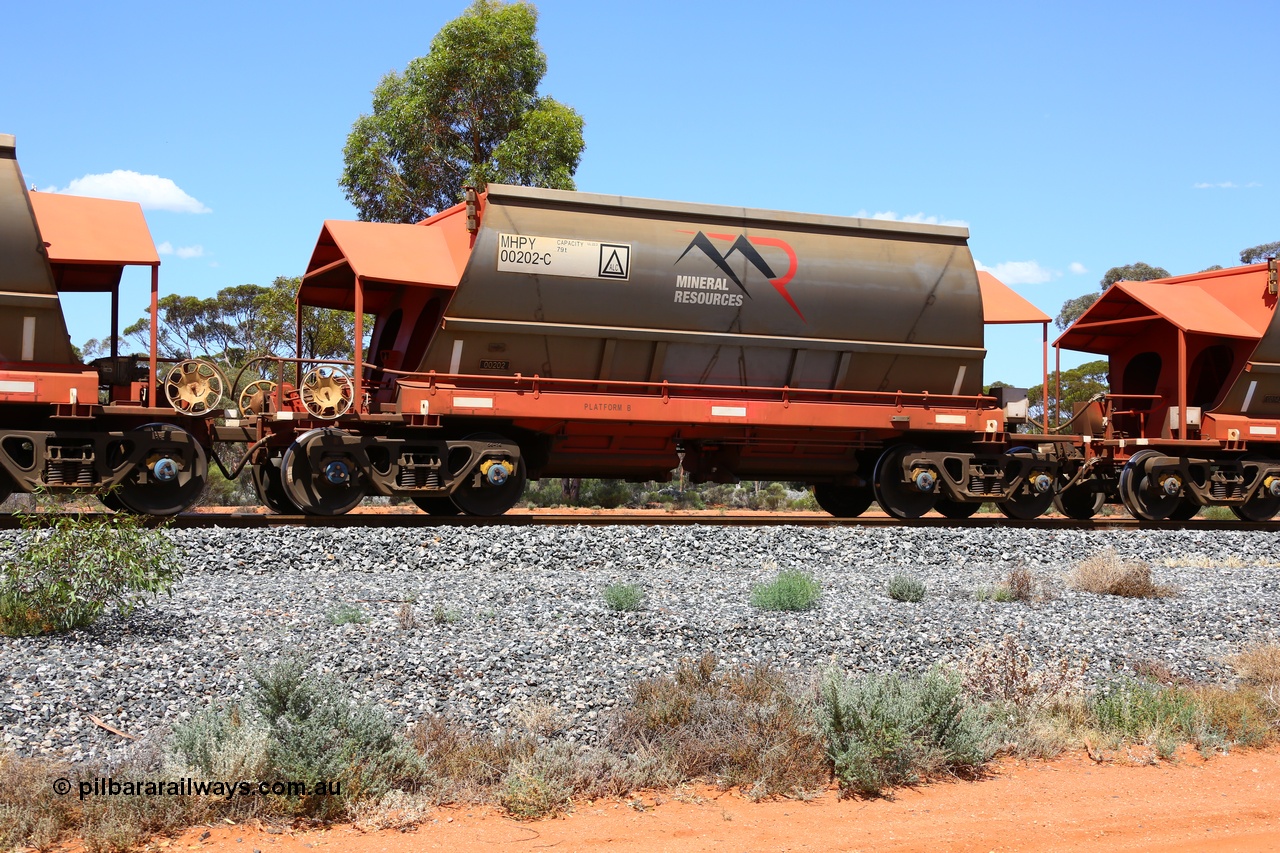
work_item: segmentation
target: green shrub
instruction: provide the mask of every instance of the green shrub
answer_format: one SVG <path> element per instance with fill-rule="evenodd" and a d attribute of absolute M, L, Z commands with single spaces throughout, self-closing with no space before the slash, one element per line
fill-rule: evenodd
<path fill-rule="evenodd" d="M 335 626 L 350 624 L 361 624 L 367 622 L 367 617 L 361 608 L 353 604 L 344 602 L 336 607 L 327 614 L 328 621 Z"/>
<path fill-rule="evenodd" d="M 991 759 L 995 751 L 994 727 L 988 722 L 985 709 L 964 700 L 959 676 L 934 669 L 922 676 L 906 677 L 895 675 L 867 676 L 851 680 L 838 671 L 830 671 L 823 677 L 819 715 L 826 741 L 826 750 L 842 790 L 862 795 L 877 795 L 887 787 L 913 783 L 941 772 L 955 773 L 979 768 Z"/>
<path fill-rule="evenodd" d="M 328 819 L 344 815 L 357 800 L 376 799 L 388 791 L 416 782 L 422 775 L 422 762 L 407 741 L 377 707 L 353 704 L 337 684 L 309 673 L 305 659 L 288 658 L 263 671 L 254 671 L 248 708 L 212 709 L 175 728 L 169 744 L 172 754 L 183 764 L 213 779 L 248 778 L 264 782 L 303 782 L 309 787 L 306 795 L 271 795 L 277 810 Z M 314 786 L 318 781 L 341 784 L 337 794 L 316 794 Z"/>
<path fill-rule="evenodd" d="M 144 518 L 121 513 L 92 521 L 81 514 L 57 517 L 30 513 L 20 515 L 26 542 L 17 555 L 4 563 L 0 586 L 0 633 L 12 636 L 33 635 L 68 630 L 93 624 L 112 606 L 126 618 L 148 599 L 170 591 L 181 575 L 172 544 L 162 531 L 148 528 Z M 42 528 L 47 517 L 50 526 Z"/>
<path fill-rule="evenodd" d="M 887 593 L 889 597 L 897 601 L 915 603 L 922 601 L 926 593 L 926 588 L 923 582 L 914 577 L 897 573 L 890 580 L 887 586 Z M 995 594 L 996 600 L 1001 600 L 999 588 Z"/>
<path fill-rule="evenodd" d="M 602 593 L 605 603 L 611 610 L 623 612 L 631 612 L 643 609 L 646 597 L 644 592 L 640 586 L 632 584 L 614 584 L 607 587 Z"/>
<path fill-rule="evenodd" d="M 780 611 L 801 611 L 813 608 L 821 595 L 821 586 L 813 577 L 806 573 L 798 571 L 785 571 L 779 573 L 771 583 L 755 585 L 751 595 L 750 602 L 753 607 L 763 610 Z"/>
<path fill-rule="evenodd" d="M 1193 735 L 1197 730 L 1198 711 L 1194 693 L 1183 687 L 1168 687 L 1137 679 L 1121 679 L 1108 684 L 1093 697 L 1091 710 L 1100 730 L 1104 733 L 1118 736 L 1126 740 L 1144 741 L 1164 737 L 1185 737 Z"/>

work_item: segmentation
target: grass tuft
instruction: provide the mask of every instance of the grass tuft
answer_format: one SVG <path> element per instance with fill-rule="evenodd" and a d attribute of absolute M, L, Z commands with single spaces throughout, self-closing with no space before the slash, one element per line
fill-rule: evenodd
<path fill-rule="evenodd" d="M 611 610 L 621 612 L 631 612 L 643 610 L 646 598 L 644 591 L 640 586 L 632 584 L 614 584 L 607 587 L 602 594 L 607 607 Z"/>
<path fill-rule="evenodd" d="M 1076 564 L 1070 576 L 1070 585 L 1082 591 L 1127 597 L 1155 598 L 1177 595 L 1178 589 L 1174 586 L 1154 583 L 1150 566 L 1146 563 L 1127 561 L 1118 557 L 1114 549 L 1092 555 Z"/>
<path fill-rule="evenodd" d="M 821 595 L 821 585 L 811 575 L 800 571 L 784 571 L 779 573 L 773 581 L 755 586 L 751 594 L 750 604 L 757 609 L 773 611 L 802 611 L 814 608 Z"/>
<path fill-rule="evenodd" d="M 447 608 L 440 604 L 435 604 L 432 610 L 432 622 L 437 625 L 455 624 L 461 620 L 462 616 L 461 612 L 455 608 Z"/>
<path fill-rule="evenodd" d="M 887 593 L 890 598 L 900 602 L 917 603 L 923 600 L 926 594 L 926 587 L 923 582 L 912 576 L 900 574 L 896 574 L 889 581 L 887 587 Z"/>
<path fill-rule="evenodd" d="M 333 626 L 340 626 L 350 624 L 364 624 L 367 620 L 366 615 L 360 607 L 351 603 L 344 602 L 327 613 L 327 619 Z"/>

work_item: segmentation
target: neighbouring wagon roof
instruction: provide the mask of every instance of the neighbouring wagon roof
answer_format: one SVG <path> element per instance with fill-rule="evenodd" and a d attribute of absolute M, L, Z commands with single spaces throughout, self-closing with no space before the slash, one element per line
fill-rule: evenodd
<path fill-rule="evenodd" d="M 978 277 L 983 306 L 984 324 L 1016 324 L 1047 323 L 1051 321 L 1050 317 L 987 271 L 978 271 Z"/>
<path fill-rule="evenodd" d="M 43 240 L 48 244 L 49 260 L 54 263 L 78 263 L 112 265 L 159 265 L 160 260 L 140 205 L 136 202 L 94 198 L 44 192 L 31 192 L 30 199 Z"/>
<path fill-rule="evenodd" d="M 1187 333 L 1246 339 L 1260 339 L 1271 321 L 1271 309 L 1259 298 L 1242 298 L 1242 291 L 1265 293 L 1265 285 L 1261 283 L 1261 268 L 1237 268 L 1216 273 L 1144 282 L 1121 281 L 1110 287 L 1056 342 L 1057 346 L 1077 351 L 1108 354 L 1123 346 L 1134 337 L 1146 334 L 1152 323 L 1167 323 Z"/>

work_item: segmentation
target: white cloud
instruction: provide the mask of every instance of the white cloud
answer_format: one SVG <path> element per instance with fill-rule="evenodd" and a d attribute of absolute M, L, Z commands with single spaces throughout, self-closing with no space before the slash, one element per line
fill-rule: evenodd
<path fill-rule="evenodd" d="M 1193 188 L 1200 189 L 1226 189 L 1249 188 L 1257 188 L 1263 185 L 1259 182 L 1254 181 L 1242 184 L 1230 181 L 1224 182 L 1202 182 L 1193 184 Z"/>
<path fill-rule="evenodd" d="M 175 255 L 179 258 L 184 259 L 188 259 L 202 257 L 204 253 L 203 246 L 198 244 L 191 246 L 175 248 L 170 242 L 166 241 L 156 246 L 158 254 L 163 255 Z"/>
<path fill-rule="evenodd" d="M 1069 266 L 1069 272 L 1076 275 L 1084 274 L 1088 272 L 1087 268 L 1082 263 L 1076 262 L 1072 262 Z"/>
<path fill-rule="evenodd" d="M 899 216 L 896 212 L 890 211 L 877 212 L 872 214 L 864 209 L 853 215 L 859 218 L 868 218 L 877 220 L 896 221 L 910 223 L 964 227 L 968 227 L 969 223 L 965 220 L 953 219 L 940 219 L 939 217 L 920 213 Z"/>
<path fill-rule="evenodd" d="M 1060 273 L 1044 268 L 1035 261 L 1014 261 L 1001 263 L 994 266 L 987 266 L 975 260 L 975 264 L 978 270 L 989 272 L 1002 282 L 1009 285 L 1040 284 L 1046 283 L 1056 277 L 1060 276 Z"/>
<path fill-rule="evenodd" d="M 145 175 L 129 170 L 116 170 L 109 173 L 87 175 L 73 180 L 64 188 L 50 191 L 70 194 L 139 202 L 145 210 L 158 210 L 182 213 L 210 213 L 210 209 L 180 188 L 173 180 L 155 175 Z"/>

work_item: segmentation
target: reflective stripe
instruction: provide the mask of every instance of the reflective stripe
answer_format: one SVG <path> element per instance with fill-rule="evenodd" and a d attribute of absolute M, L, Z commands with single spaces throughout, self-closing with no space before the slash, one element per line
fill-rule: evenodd
<path fill-rule="evenodd" d="M 463 345 L 462 339 L 456 339 L 453 344 L 449 374 L 458 374 L 460 369 Z"/>
<path fill-rule="evenodd" d="M 36 317 L 32 316 L 26 316 L 23 320 L 23 325 L 21 355 L 21 360 L 26 361 L 34 361 L 34 349 Z"/>
<path fill-rule="evenodd" d="M 711 415 L 714 417 L 746 417 L 747 413 L 746 407 L 716 406 L 711 407 Z"/>

